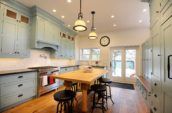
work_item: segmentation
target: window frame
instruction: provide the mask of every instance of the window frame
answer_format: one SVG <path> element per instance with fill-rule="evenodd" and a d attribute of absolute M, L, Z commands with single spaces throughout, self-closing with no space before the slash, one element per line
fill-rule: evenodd
<path fill-rule="evenodd" d="M 100 48 L 81 48 L 80 51 L 80 61 L 100 61 L 100 58 L 101 52 Z M 86 49 L 90 50 L 90 54 L 83 54 L 83 50 Z M 98 49 L 100 51 L 99 54 L 93 54 L 93 50 L 95 49 Z M 94 60 L 92 59 L 93 55 L 95 55 L 99 56 L 98 60 Z M 89 59 L 83 59 L 83 55 L 89 55 Z"/>

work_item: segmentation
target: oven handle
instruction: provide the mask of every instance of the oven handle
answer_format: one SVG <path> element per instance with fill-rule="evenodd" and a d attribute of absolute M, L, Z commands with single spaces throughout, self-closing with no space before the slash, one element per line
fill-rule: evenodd
<path fill-rule="evenodd" d="M 171 79 L 172 79 L 172 77 L 170 75 L 172 74 L 170 73 L 171 69 L 170 59 L 172 56 L 172 55 L 169 55 L 168 58 L 168 64 L 167 68 L 168 72 L 168 78 Z"/>

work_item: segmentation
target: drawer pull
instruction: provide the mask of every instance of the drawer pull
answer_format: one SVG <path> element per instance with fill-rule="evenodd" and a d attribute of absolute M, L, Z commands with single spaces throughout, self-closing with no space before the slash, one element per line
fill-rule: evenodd
<path fill-rule="evenodd" d="M 157 108 L 156 107 L 153 108 L 155 112 L 156 110 L 157 112 Z"/>
<path fill-rule="evenodd" d="M 154 94 L 154 97 L 157 98 L 157 94 Z"/>
<path fill-rule="evenodd" d="M 23 76 L 18 76 L 18 78 L 23 78 Z"/>
<path fill-rule="evenodd" d="M 24 94 L 20 94 L 19 96 L 18 94 L 18 97 L 22 97 L 23 95 Z"/>
<path fill-rule="evenodd" d="M 154 86 L 157 86 L 157 83 L 154 83 Z"/>
<path fill-rule="evenodd" d="M 18 87 L 22 87 L 23 85 L 24 84 L 19 84 Z"/>

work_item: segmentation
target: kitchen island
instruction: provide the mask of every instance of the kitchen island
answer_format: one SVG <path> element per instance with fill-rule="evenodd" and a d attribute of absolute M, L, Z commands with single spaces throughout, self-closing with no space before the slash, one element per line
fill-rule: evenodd
<path fill-rule="evenodd" d="M 99 69 L 93 68 L 94 69 L 90 72 L 85 72 L 85 71 L 81 69 L 66 73 L 65 73 L 58 75 L 54 75 L 55 78 L 61 79 L 65 81 L 64 84 L 66 87 L 66 89 L 70 89 L 72 85 L 73 82 L 77 82 L 81 83 L 81 89 L 83 94 L 82 95 L 82 112 L 85 113 L 88 111 L 88 107 L 87 109 L 88 105 L 87 103 L 88 99 L 87 101 L 88 98 L 87 91 L 92 83 L 99 78 L 105 74 L 109 73 L 108 72 L 108 71 L 103 69 Z"/>

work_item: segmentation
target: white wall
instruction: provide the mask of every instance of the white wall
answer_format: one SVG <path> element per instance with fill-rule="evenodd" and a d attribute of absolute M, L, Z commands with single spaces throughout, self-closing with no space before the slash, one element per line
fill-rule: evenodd
<path fill-rule="evenodd" d="M 50 53 L 50 52 L 42 50 L 31 50 L 31 53 L 29 58 L 0 58 L 0 71 L 7 70 L 20 69 L 24 69 L 29 67 L 38 66 L 59 66 L 70 65 L 74 65 L 75 63 L 75 61 L 74 60 L 70 60 L 58 59 L 51 58 Z M 42 57 L 39 55 L 42 55 L 46 57 L 48 58 L 46 58 Z"/>
<path fill-rule="evenodd" d="M 78 55 L 77 60 L 79 60 L 79 50 L 82 48 L 100 48 L 101 50 L 100 66 L 101 65 L 109 65 L 110 59 L 110 49 L 111 47 L 126 46 L 139 46 L 150 37 L 150 32 L 149 28 L 144 28 L 142 29 L 136 29 L 124 30 L 108 33 L 102 33 L 97 35 L 99 35 L 99 39 L 95 40 L 89 40 L 87 36 L 81 36 L 77 38 L 78 49 L 77 54 Z M 106 47 L 104 47 L 100 46 L 99 41 L 100 37 L 105 35 L 109 36 L 111 41 L 110 45 Z M 137 71 L 139 75 L 141 72 L 141 53 L 140 49 L 138 49 L 139 57 L 139 64 L 137 68 L 138 69 Z"/>

